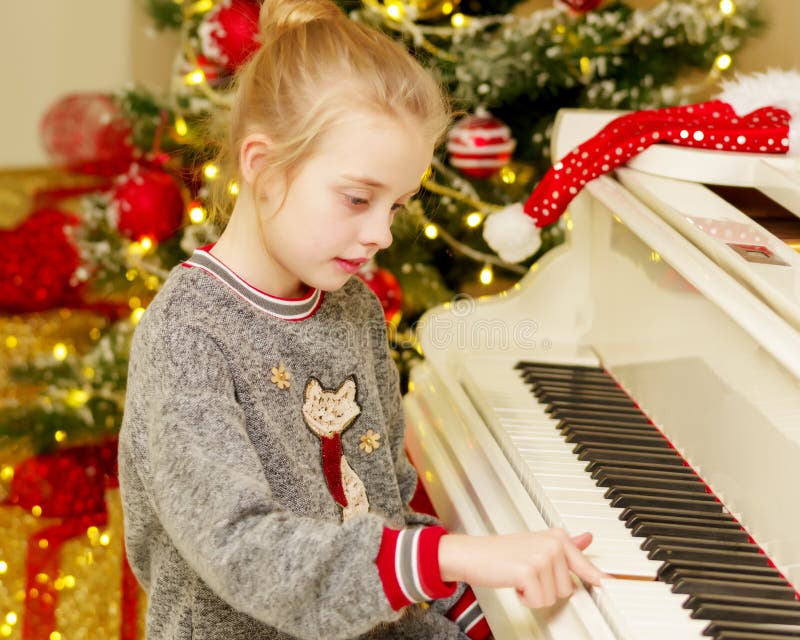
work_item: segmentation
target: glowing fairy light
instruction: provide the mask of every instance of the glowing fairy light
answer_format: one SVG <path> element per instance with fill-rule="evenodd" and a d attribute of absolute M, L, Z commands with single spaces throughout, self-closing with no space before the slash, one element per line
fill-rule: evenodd
<path fill-rule="evenodd" d="M 468 22 L 467 18 L 464 14 L 460 13 L 455 13 L 451 18 L 451 22 L 452 26 L 456 28 L 460 28 L 466 26 Z"/>
<path fill-rule="evenodd" d="M 387 15 L 391 18 L 396 21 L 400 21 L 404 18 L 405 14 L 405 8 L 402 2 L 398 2 L 394 1 L 386 4 L 386 9 Z"/>
<path fill-rule="evenodd" d="M 188 131 L 188 126 L 184 118 L 178 117 L 175 121 L 175 131 L 179 137 L 183 137 L 187 135 Z"/>
<path fill-rule="evenodd" d="M 469 214 L 466 218 L 466 223 L 468 227 L 473 228 L 477 227 L 482 222 L 483 218 L 482 214 L 479 212 L 474 212 Z"/>
<path fill-rule="evenodd" d="M 206 211 L 203 207 L 198 204 L 196 204 L 190 208 L 189 213 L 189 217 L 192 223 L 199 224 L 203 222 L 206 218 Z"/>
<path fill-rule="evenodd" d="M 735 11 L 735 3 L 731 0 L 720 0 L 719 5 L 719 9 L 722 14 L 728 16 L 732 15 Z"/>
<path fill-rule="evenodd" d="M 132 324 L 137 325 L 145 311 L 146 308 L 140 307 L 135 309 L 134 309 L 130 316 Z"/>
<path fill-rule="evenodd" d="M 503 167 L 500 171 L 500 177 L 502 181 L 506 184 L 512 184 L 516 181 L 517 177 L 516 173 L 512 169 L 508 167 Z"/>
<path fill-rule="evenodd" d="M 443 15 L 450 15 L 454 9 L 454 6 L 452 2 L 444 2 L 441 8 L 441 11 Z"/>
<path fill-rule="evenodd" d="M 479 277 L 481 283 L 485 285 L 489 285 L 493 280 L 493 271 L 491 265 L 485 265 L 481 271 Z"/>
<path fill-rule="evenodd" d="M 64 430 L 59 430 L 55 432 L 54 437 L 55 441 L 59 443 L 64 442 L 67 438 L 67 434 Z"/>
<path fill-rule="evenodd" d="M 153 241 L 149 236 L 144 236 L 138 241 L 143 251 L 144 252 L 148 252 L 153 246 Z"/>
<path fill-rule="evenodd" d="M 197 85 L 202 84 L 205 80 L 205 75 L 202 69 L 198 68 L 184 76 L 184 82 L 188 85 Z"/>
<path fill-rule="evenodd" d="M 231 195 L 235 197 L 239 194 L 239 186 L 237 181 L 235 180 L 231 180 L 228 186 L 228 190 Z"/>
<path fill-rule="evenodd" d="M 721 70 L 725 70 L 729 68 L 732 63 L 732 57 L 728 54 L 721 54 L 716 58 L 715 62 L 715 66 Z"/>
<path fill-rule="evenodd" d="M 67 346 L 63 343 L 57 343 L 53 348 L 53 355 L 56 360 L 60 361 L 64 361 L 68 355 L 68 351 Z"/>
<path fill-rule="evenodd" d="M 218 166 L 212 163 L 207 163 L 202 170 L 204 174 L 207 179 L 212 180 L 216 178 L 219 174 L 219 170 Z"/>
<path fill-rule="evenodd" d="M 432 240 L 438 237 L 438 231 L 437 227 L 433 224 L 429 224 L 425 226 L 424 232 L 427 237 Z"/>

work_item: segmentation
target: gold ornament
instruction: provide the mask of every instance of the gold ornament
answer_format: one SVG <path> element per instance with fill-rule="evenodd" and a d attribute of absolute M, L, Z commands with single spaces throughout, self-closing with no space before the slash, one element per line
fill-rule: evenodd
<path fill-rule="evenodd" d="M 281 364 L 277 367 L 273 367 L 271 370 L 271 382 L 275 384 L 281 390 L 290 388 L 290 381 L 291 376 L 287 370 L 286 372 L 284 365 Z"/>
<path fill-rule="evenodd" d="M 375 432 L 371 429 L 368 429 L 366 433 L 360 437 L 360 441 L 359 448 L 363 450 L 367 453 L 371 453 L 375 450 L 380 447 L 381 443 L 380 442 L 381 435 Z"/>

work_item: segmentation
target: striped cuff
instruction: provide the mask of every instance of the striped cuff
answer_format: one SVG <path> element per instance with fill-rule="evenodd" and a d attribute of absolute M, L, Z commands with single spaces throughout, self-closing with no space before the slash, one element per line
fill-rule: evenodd
<path fill-rule="evenodd" d="M 447 613 L 447 617 L 456 622 L 463 633 L 473 640 L 485 640 L 491 637 L 491 631 L 471 588 L 467 587 L 464 593 Z"/>
<path fill-rule="evenodd" d="M 441 577 L 438 556 L 439 539 L 448 532 L 444 528 L 436 526 L 398 530 L 384 528 L 380 548 L 376 559 L 376 563 L 384 591 L 390 604 L 394 610 L 398 610 L 410 604 L 447 597 L 455 593 L 456 583 L 443 583 Z"/>

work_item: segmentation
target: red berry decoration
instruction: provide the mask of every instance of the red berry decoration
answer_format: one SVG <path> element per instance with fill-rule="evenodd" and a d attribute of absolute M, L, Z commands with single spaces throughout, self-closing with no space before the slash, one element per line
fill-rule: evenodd
<path fill-rule="evenodd" d="M 131 131 L 129 122 L 122 116 L 118 103 L 110 96 L 98 93 L 77 93 L 64 96 L 49 108 L 40 122 L 40 133 L 43 145 L 52 162 L 72 171 L 105 176 L 115 175 L 124 171 L 133 159 L 133 149 L 130 142 Z"/>
<path fill-rule="evenodd" d="M 122 235 L 137 241 L 145 236 L 158 243 L 173 235 L 182 226 L 185 206 L 180 188 L 172 176 L 162 170 L 147 168 L 136 164 L 131 166 L 128 173 L 120 177 L 113 191 L 111 208 L 117 217 L 117 228 Z"/>
<path fill-rule="evenodd" d="M 557 0 L 566 5 L 574 11 L 583 13 L 594 10 L 603 0 Z"/>
<path fill-rule="evenodd" d="M 450 155 L 450 164 L 459 169 L 466 175 L 475 178 L 488 178 L 509 163 L 517 142 L 511 135 L 510 129 L 502 122 L 485 111 L 480 111 L 474 115 L 468 116 L 458 121 L 448 134 L 448 151 Z"/>
<path fill-rule="evenodd" d="M 69 282 L 80 261 L 78 251 L 68 238 L 65 230 L 68 226 L 77 224 L 77 217 L 55 209 L 42 209 L 33 213 L 16 229 L 0 231 L 0 244 L 3 248 L 3 259 L 0 263 L 0 311 L 7 313 L 22 313 L 40 311 L 60 306 L 69 306 L 78 300 L 78 290 Z"/>
<path fill-rule="evenodd" d="M 386 323 L 396 326 L 400 319 L 402 303 L 402 291 L 398 282 L 394 275 L 389 271 L 385 269 L 375 267 L 367 269 L 358 273 L 358 275 L 377 296 L 383 307 Z"/>
<path fill-rule="evenodd" d="M 198 29 L 202 52 L 210 64 L 220 65 L 230 72 L 234 72 L 259 46 L 256 37 L 259 31 L 259 4 L 252 0 L 223 0 L 205 15 Z"/>

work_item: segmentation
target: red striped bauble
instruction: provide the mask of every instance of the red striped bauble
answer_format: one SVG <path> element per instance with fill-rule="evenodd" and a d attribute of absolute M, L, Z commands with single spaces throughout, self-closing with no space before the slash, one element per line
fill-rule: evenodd
<path fill-rule="evenodd" d="M 509 127 L 486 111 L 480 111 L 458 121 L 448 134 L 447 148 L 450 155 L 450 164 L 466 175 L 475 178 L 488 178 L 510 162 L 517 141 L 512 137 Z"/>

